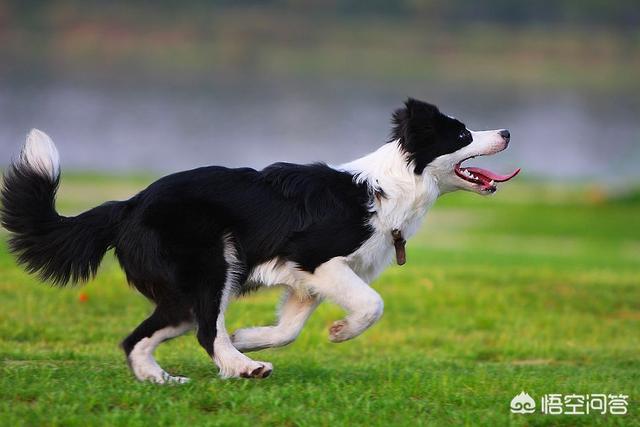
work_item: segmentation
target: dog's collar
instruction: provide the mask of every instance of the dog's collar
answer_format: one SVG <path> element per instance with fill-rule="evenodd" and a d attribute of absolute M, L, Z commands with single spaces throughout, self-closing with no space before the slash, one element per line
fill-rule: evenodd
<path fill-rule="evenodd" d="M 405 248 L 406 242 L 400 229 L 393 229 L 391 233 L 396 254 L 396 260 L 398 265 L 404 265 L 406 262 L 406 250 Z M 386 199 L 386 193 L 380 188 L 374 189 L 374 194 L 379 203 L 381 203 L 382 199 Z"/>
<path fill-rule="evenodd" d="M 396 253 L 396 260 L 398 265 L 404 265 L 406 262 L 406 252 L 405 248 L 406 240 L 403 238 L 402 231 L 398 229 L 392 229 L 392 236 Z"/>

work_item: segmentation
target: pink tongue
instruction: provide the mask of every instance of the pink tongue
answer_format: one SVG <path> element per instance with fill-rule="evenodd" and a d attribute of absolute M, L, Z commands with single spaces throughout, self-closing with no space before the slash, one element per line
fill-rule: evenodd
<path fill-rule="evenodd" d="M 510 174 L 508 175 L 502 175 L 489 171 L 485 169 L 474 167 L 467 168 L 467 170 L 473 174 L 477 175 L 481 175 L 495 181 L 500 182 L 508 181 L 514 177 L 519 173 L 521 169 L 519 168 Z"/>

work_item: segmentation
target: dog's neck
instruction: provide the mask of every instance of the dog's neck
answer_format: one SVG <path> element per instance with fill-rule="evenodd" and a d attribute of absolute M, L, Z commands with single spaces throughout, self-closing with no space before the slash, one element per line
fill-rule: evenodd
<path fill-rule="evenodd" d="M 348 163 L 341 165 L 339 169 L 352 173 L 356 182 L 366 184 L 374 195 L 370 209 L 374 214 L 371 221 L 377 231 L 391 233 L 393 229 L 401 230 L 406 239 L 416 232 L 426 212 L 435 201 L 440 193 L 436 179 L 426 171 L 421 175 L 415 174 L 413 163 L 408 160 L 406 153 L 402 150 L 398 141 L 393 141 L 384 145 L 374 152 Z"/>

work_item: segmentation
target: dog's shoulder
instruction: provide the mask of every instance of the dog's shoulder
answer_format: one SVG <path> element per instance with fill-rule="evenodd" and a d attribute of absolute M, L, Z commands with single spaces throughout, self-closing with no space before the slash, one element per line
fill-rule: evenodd
<path fill-rule="evenodd" d="M 264 182 L 276 189 L 286 198 L 301 198 L 315 200 L 322 197 L 331 196 L 340 198 L 356 196 L 358 200 L 367 197 L 366 187 L 355 182 L 353 174 L 343 171 L 337 170 L 323 163 L 316 163 L 303 165 L 281 162 L 270 165 L 261 172 Z"/>

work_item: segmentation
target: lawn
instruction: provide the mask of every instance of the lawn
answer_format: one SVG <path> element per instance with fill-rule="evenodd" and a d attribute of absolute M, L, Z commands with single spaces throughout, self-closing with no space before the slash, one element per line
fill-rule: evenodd
<path fill-rule="evenodd" d="M 148 314 L 152 306 L 128 287 L 112 255 L 108 253 L 96 279 L 83 288 L 53 289 L 20 271 L 2 243 L 0 254 L 0 423 L 7 426 L 78 425 L 333 425 L 640 425 L 640 200 L 639 196 L 612 197 L 596 188 L 514 182 L 487 199 L 469 193 L 444 196 L 429 215 L 421 232 L 408 244 L 408 264 L 389 268 L 373 285 L 385 299 L 385 313 L 380 322 L 358 339 L 335 345 L 327 340 L 327 328 L 343 314 L 338 307 L 326 303 L 313 315 L 298 341 L 285 348 L 254 353 L 254 357 L 274 363 L 274 374 L 266 380 L 219 380 L 214 366 L 191 334 L 161 346 L 156 354 L 161 365 L 170 372 L 192 377 L 191 384 L 164 386 L 136 382 L 128 370 L 118 342 Z M 628 394 L 628 415 L 530 415 L 510 414 L 510 400 L 524 389 L 539 403 L 542 394 Z M 151 180 L 147 177 L 105 177 L 74 174 L 63 177 L 59 206 L 61 213 L 72 214 L 107 199 L 128 197 Z M 279 292 L 269 289 L 234 302 L 229 313 L 229 329 L 272 323 Z"/>

